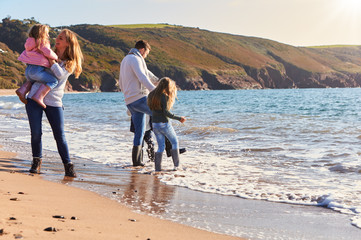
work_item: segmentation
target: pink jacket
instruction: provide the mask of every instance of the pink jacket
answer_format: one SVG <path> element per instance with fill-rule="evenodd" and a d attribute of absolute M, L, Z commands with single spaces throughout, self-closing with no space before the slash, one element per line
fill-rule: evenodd
<path fill-rule="evenodd" d="M 28 64 L 43 66 L 49 68 L 50 66 L 48 59 L 49 58 L 55 60 L 59 59 L 58 58 L 58 57 L 55 53 L 55 52 L 50 49 L 50 44 L 48 43 L 44 45 L 41 45 L 39 50 L 36 47 L 36 41 L 34 38 L 28 37 L 24 46 L 25 46 L 25 51 L 22 52 L 18 59 L 18 60 Z"/>

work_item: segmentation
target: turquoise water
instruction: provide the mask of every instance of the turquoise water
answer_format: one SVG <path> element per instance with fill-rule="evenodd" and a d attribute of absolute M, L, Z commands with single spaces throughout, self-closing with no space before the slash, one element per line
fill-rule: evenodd
<path fill-rule="evenodd" d="M 361 89 L 283 89 L 281 90 L 239 90 L 217 91 L 180 91 L 173 112 L 187 117 L 188 121 L 184 124 L 172 122 L 180 141 L 180 147 L 187 147 L 187 153 L 181 155 L 181 170 L 175 173 L 167 171 L 159 176 L 160 180 L 168 185 L 174 185 L 205 192 L 300 205 L 323 206 L 349 215 L 351 224 L 361 228 L 361 168 L 360 164 L 361 126 Z M 129 128 L 130 123 L 127 115 L 122 93 L 81 93 L 64 95 L 66 126 L 66 134 L 72 155 L 113 169 L 129 167 L 132 138 Z M 30 137 L 24 107 L 15 96 L 0 97 L 0 132 L 15 127 L 19 133 L 12 140 L 29 143 Z M 49 126 L 45 123 L 44 132 L 44 148 L 56 151 Z M 152 174 L 154 166 L 149 162 L 144 169 L 139 170 L 140 173 Z M 164 169 L 172 169 L 171 160 L 164 160 Z"/>

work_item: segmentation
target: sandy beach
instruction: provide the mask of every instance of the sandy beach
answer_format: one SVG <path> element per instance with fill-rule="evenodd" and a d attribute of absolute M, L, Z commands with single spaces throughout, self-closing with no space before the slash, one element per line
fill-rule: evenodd
<path fill-rule="evenodd" d="M 17 89 L 0 89 L 0 96 L 15 95 L 15 90 Z"/>
<path fill-rule="evenodd" d="M 8 152 L 0 151 L 0 225 L 0 239 L 12 239 L 17 238 L 34 239 L 153 239 L 241 239 L 234 237 L 221 235 L 201 230 L 175 223 L 135 213 L 117 202 L 94 193 L 66 185 L 66 179 L 60 184 L 43 180 L 40 175 L 33 175 L 16 169 L 12 162 L 17 154 Z M 56 229 L 56 232 L 44 231 L 48 228 Z M 65 218 L 54 218 L 54 216 L 60 216 Z M 77 218 L 72 221 L 72 217 Z"/>

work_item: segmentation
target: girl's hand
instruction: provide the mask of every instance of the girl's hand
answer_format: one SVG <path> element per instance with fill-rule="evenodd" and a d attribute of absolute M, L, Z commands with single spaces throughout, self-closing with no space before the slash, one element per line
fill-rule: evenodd
<path fill-rule="evenodd" d="M 52 59 L 47 58 L 49 59 L 48 60 L 50 64 L 51 67 L 55 62 L 56 64 L 56 61 Z"/>
<path fill-rule="evenodd" d="M 187 120 L 186 119 L 183 115 L 180 120 L 181 123 L 183 123 Z"/>

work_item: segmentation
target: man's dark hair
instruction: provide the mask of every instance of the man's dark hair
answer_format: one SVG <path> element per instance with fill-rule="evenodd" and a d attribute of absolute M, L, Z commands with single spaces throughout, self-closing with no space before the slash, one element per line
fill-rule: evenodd
<path fill-rule="evenodd" d="M 148 49 L 151 50 L 151 48 L 148 42 L 143 40 L 139 40 L 137 43 L 136 41 L 135 48 L 139 50 L 140 49 L 145 48 L 147 51 Z"/>

